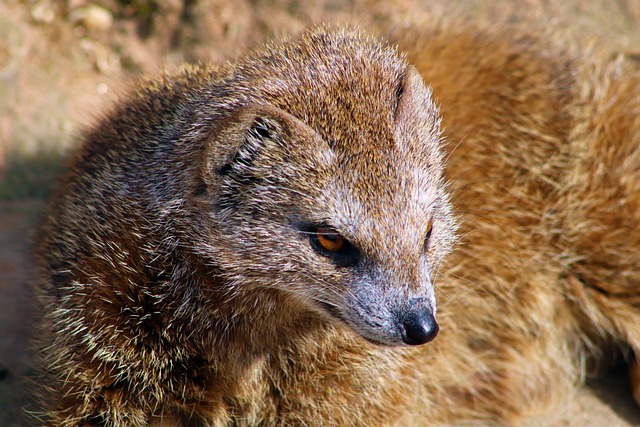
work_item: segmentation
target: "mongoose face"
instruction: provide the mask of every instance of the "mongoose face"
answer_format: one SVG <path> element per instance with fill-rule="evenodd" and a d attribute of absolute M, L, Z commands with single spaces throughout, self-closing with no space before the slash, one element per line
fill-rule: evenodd
<path fill-rule="evenodd" d="M 207 139 L 201 178 L 195 202 L 206 221 L 204 237 L 199 239 L 200 252 L 226 275 L 233 292 L 242 293 L 248 289 L 273 288 L 286 292 L 303 308 L 314 310 L 345 324 L 368 341 L 389 345 L 422 344 L 434 338 L 438 330 L 433 279 L 442 258 L 450 249 L 455 227 L 443 182 L 438 112 L 418 73 L 399 58 L 394 50 L 364 41 L 354 34 L 329 36 L 323 33 L 307 35 L 302 41 L 275 48 L 263 57 L 235 68 L 225 86 L 235 101 L 242 92 L 249 101 L 227 107 L 230 112 L 224 120 L 218 120 Z"/>

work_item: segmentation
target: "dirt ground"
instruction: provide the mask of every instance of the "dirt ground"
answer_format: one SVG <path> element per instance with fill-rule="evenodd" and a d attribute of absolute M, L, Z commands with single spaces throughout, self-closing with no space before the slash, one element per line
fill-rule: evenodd
<path fill-rule="evenodd" d="M 222 61 L 237 55 L 266 40 L 296 32 L 310 25 L 323 22 L 352 24 L 376 31 L 381 28 L 400 30 L 408 20 L 430 20 L 437 16 L 495 24 L 506 23 L 544 28 L 551 25 L 563 28 L 574 37 L 591 39 L 615 53 L 625 51 L 640 55 L 640 0 L 505 0 L 490 2 L 475 0 L 299 0 L 104 0 L 93 2 L 81 0 L 5 0 L 0 3 L 0 426 L 29 425 L 19 415 L 23 406 L 28 405 L 27 378 L 33 371 L 33 355 L 29 347 L 29 338 L 35 317 L 33 299 L 27 285 L 31 272 L 30 247 L 36 225 L 55 177 L 61 169 L 61 158 L 76 142 L 78 133 L 100 113 L 135 76 L 177 66 L 184 61 Z M 640 410 L 631 398 L 626 372 L 622 368 L 591 379 L 572 401 L 559 403 L 558 414 L 533 414 L 524 426 L 598 426 L 615 427 L 640 426 Z"/>

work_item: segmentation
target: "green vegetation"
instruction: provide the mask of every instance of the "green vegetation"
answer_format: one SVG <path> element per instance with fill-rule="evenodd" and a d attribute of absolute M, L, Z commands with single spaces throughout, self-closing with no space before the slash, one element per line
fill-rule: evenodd
<path fill-rule="evenodd" d="M 0 200 L 46 199 L 54 187 L 63 168 L 62 154 L 51 150 L 45 150 L 35 155 L 26 155 L 14 153 L 8 153 L 6 160 L 6 164 L 4 168 L 0 173 Z"/>

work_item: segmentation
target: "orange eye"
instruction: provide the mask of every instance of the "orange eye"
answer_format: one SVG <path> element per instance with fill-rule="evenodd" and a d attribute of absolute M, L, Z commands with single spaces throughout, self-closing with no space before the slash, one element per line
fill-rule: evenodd
<path fill-rule="evenodd" d="M 356 265 L 359 261 L 360 257 L 360 251 L 332 227 L 324 225 L 308 226 L 305 231 L 310 240 L 311 246 L 315 250 L 321 255 L 328 258 L 338 267 L 348 267 Z"/>
<path fill-rule="evenodd" d="M 344 249 L 347 243 L 346 239 L 334 230 L 328 227 L 321 227 L 316 230 L 315 234 L 315 238 L 317 243 L 320 247 L 328 252 L 335 253 L 339 252 Z"/>

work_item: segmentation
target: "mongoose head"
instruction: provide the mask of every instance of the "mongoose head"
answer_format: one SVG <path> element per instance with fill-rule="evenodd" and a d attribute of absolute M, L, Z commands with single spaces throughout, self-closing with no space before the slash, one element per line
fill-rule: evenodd
<path fill-rule="evenodd" d="M 443 171 L 438 110 L 415 68 L 405 63 L 394 49 L 355 34 L 318 31 L 270 49 L 227 70 L 226 78 L 211 90 L 211 108 L 225 115 L 213 121 L 208 135 L 201 175 L 195 186 L 196 204 L 207 219 L 200 233 L 201 253 L 226 276 L 230 293 L 259 289 L 276 289 L 290 295 L 302 308 L 314 310 L 345 325 L 369 341 L 386 345 L 421 344 L 431 341 L 438 331 L 433 280 L 441 261 L 452 245 L 455 226 L 442 175 Z"/>

